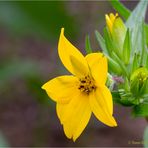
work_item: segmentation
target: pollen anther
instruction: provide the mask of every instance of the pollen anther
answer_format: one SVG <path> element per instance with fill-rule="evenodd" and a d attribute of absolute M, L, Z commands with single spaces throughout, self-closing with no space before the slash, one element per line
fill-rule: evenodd
<path fill-rule="evenodd" d="M 86 94 L 88 94 L 94 90 L 96 89 L 95 82 L 94 84 L 94 79 L 93 78 L 89 76 L 85 76 L 84 78 L 79 79 L 80 84 L 79 85 L 78 89 L 82 92 Z"/>

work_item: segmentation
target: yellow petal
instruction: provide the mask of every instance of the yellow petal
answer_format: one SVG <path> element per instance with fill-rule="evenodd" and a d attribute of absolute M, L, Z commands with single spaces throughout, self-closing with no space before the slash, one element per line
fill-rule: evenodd
<path fill-rule="evenodd" d="M 112 23 L 113 24 L 115 20 L 118 15 L 118 13 L 115 14 L 115 15 L 112 13 L 110 13 L 110 19 Z"/>
<path fill-rule="evenodd" d="M 78 76 L 82 76 L 87 75 L 89 70 L 88 67 L 87 62 L 85 60 L 84 56 L 80 53 L 78 49 L 71 44 L 66 38 L 64 35 L 64 28 L 62 28 L 61 31 L 58 47 L 58 52 L 61 60 L 64 66 L 73 74 Z"/>
<path fill-rule="evenodd" d="M 89 99 L 88 96 L 81 93 L 77 94 L 76 93 L 75 97 L 72 97 L 71 101 L 68 103 L 70 104 L 63 104 L 65 105 L 58 103 L 57 106 L 57 113 L 60 120 L 63 125 L 64 131 L 66 136 L 70 139 L 72 138 L 74 141 L 78 138 L 85 128 L 88 123 L 89 120 L 91 116 L 91 112 L 89 103 Z"/>
<path fill-rule="evenodd" d="M 107 26 L 108 27 L 110 32 L 112 33 L 113 25 L 115 20 L 118 15 L 118 13 L 115 14 L 115 15 L 112 13 L 111 12 L 108 16 L 106 13 L 105 17 Z"/>
<path fill-rule="evenodd" d="M 113 25 L 112 21 L 111 21 L 109 16 L 106 14 L 105 17 L 107 26 L 108 26 L 110 32 L 112 32 L 112 25 Z"/>
<path fill-rule="evenodd" d="M 99 120 L 105 124 L 112 127 L 115 126 L 117 126 L 117 124 L 113 116 L 112 117 L 113 106 L 111 94 L 109 92 L 106 87 L 102 87 L 104 88 L 97 88 L 95 92 L 91 93 L 90 96 L 89 100 L 90 100 L 91 109 L 94 114 L 97 118 Z"/>
<path fill-rule="evenodd" d="M 92 53 L 90 54 L 89 54 L 85 57 L 87 61 L 92 75 L 96 82 L 100 84 L 99 85 L 105 84 L 107 79 L 107 73 L 108 69 L 107 62 L 107 58 L 105 56 L 104 57 L 102 53 Z"/>
<path fill-rule="evenodd" d="M 42 86 L 42 89 L 45 89 L 47 93 L 49 96 L 50 97 L 55 101 L 62 103 L 68 103 L 71 98 L 71 95 L 75 93 L 77 93 L 78 89 L 78 79 L 76 77 L 72 76 L 61 76 L 57 77 L 49 81 Z"/>

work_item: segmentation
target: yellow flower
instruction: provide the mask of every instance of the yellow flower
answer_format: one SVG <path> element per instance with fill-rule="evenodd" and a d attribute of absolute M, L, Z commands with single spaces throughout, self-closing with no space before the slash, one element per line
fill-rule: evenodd
<path fill-rule="evenodd" d="M 106 23 L 110 31 L 111 33 L 112 31 L 113 24 L 118 15 L 118 13 L 115 14 L 115 15 L 112 13 L 111 12 L 108 16 L 106 13 L 105 17 L 106 19 Z"/>
<path fill-rule="evenodd" d="M 107 77 L 107 58 L 101 53 L 93 53 L 89 54 L 85 57 L 68 41 L 64 35 L 64 28 L 62 28 L 61 31 L 58 47 L 59 56 L 63 64 L 72 75 L 59 76 L 49 81 L 41 87 L 46 90 L 47 94 L 57 103 L 56 106 L 57 114 L 64 129 L 66 136 L 74 141 L 78 138 L 83 131 L 87 124 L 90 119 L 92 112 L 96 116 L 98 120 L 99 120 L 105 124 L 112 127 L 117 125 L 115 120 L 113 116 L 112 117 L 113 111 L 113 103 L 111 94 L 109 90 L 105 85 Z"/>

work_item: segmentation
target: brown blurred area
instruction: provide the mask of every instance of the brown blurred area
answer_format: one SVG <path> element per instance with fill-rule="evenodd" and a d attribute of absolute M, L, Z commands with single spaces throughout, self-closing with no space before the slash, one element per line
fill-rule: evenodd
<path fill-rule="evenodd" d="M 0 133 L 3 137 L 0 140 L 0 146 L 18 147 L 62 147 L 79 147 L 83 146 L 94 147 L 142 147 L 143 131 L 147 124 L 147 122 L 142 118 L 132 118 L 130 108 L 117 105 L 115 105 L 114 114 L 119 126 L 115 128 L 108 127 L 97 121 L 93 115 L 87 127 L 75 143 L 72 141 L 67 139 L 64 133 L 56 114 L 55 103 L 51 101 L 41 87 L 46 81 L 57 76 L 66 74 L 67 72 L 61 63 L 57 53 L 57 49 L 58 39 L 61 27 L 65 27 L 65 34 L 70 41 L 84 53 L 85 44 L 84 43 L 86 34 L 89 34 L 94 51 L 100 50 L 100 48 L 95 38 L 94 31 L 98 29 L 101 33 L 105 24 L 104 14 L 114 11 L 108 1 L 72 1 L 56 2 L 52 1 L 42 2 L 30 2 L 0 2 Z M 122 1 L 126 6 L 131 9 L 138 3 L 134 1 Z M 132 144 L 135 142 L 140 142 L 137 144 Z"/>

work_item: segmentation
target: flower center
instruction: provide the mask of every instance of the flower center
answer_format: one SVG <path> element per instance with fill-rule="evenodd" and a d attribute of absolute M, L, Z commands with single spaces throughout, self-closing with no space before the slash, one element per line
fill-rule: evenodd
<path fill-rule="evenodd" d="M 91 92 L 96 89 L 95 83 L 93 78 L 89 76 L 85 76 L 84 78 L 79 79 L 80 84 L 79 85 L 78 89 L 82 92 L 86 93 L 84 94 L 89 94 Z"/>

